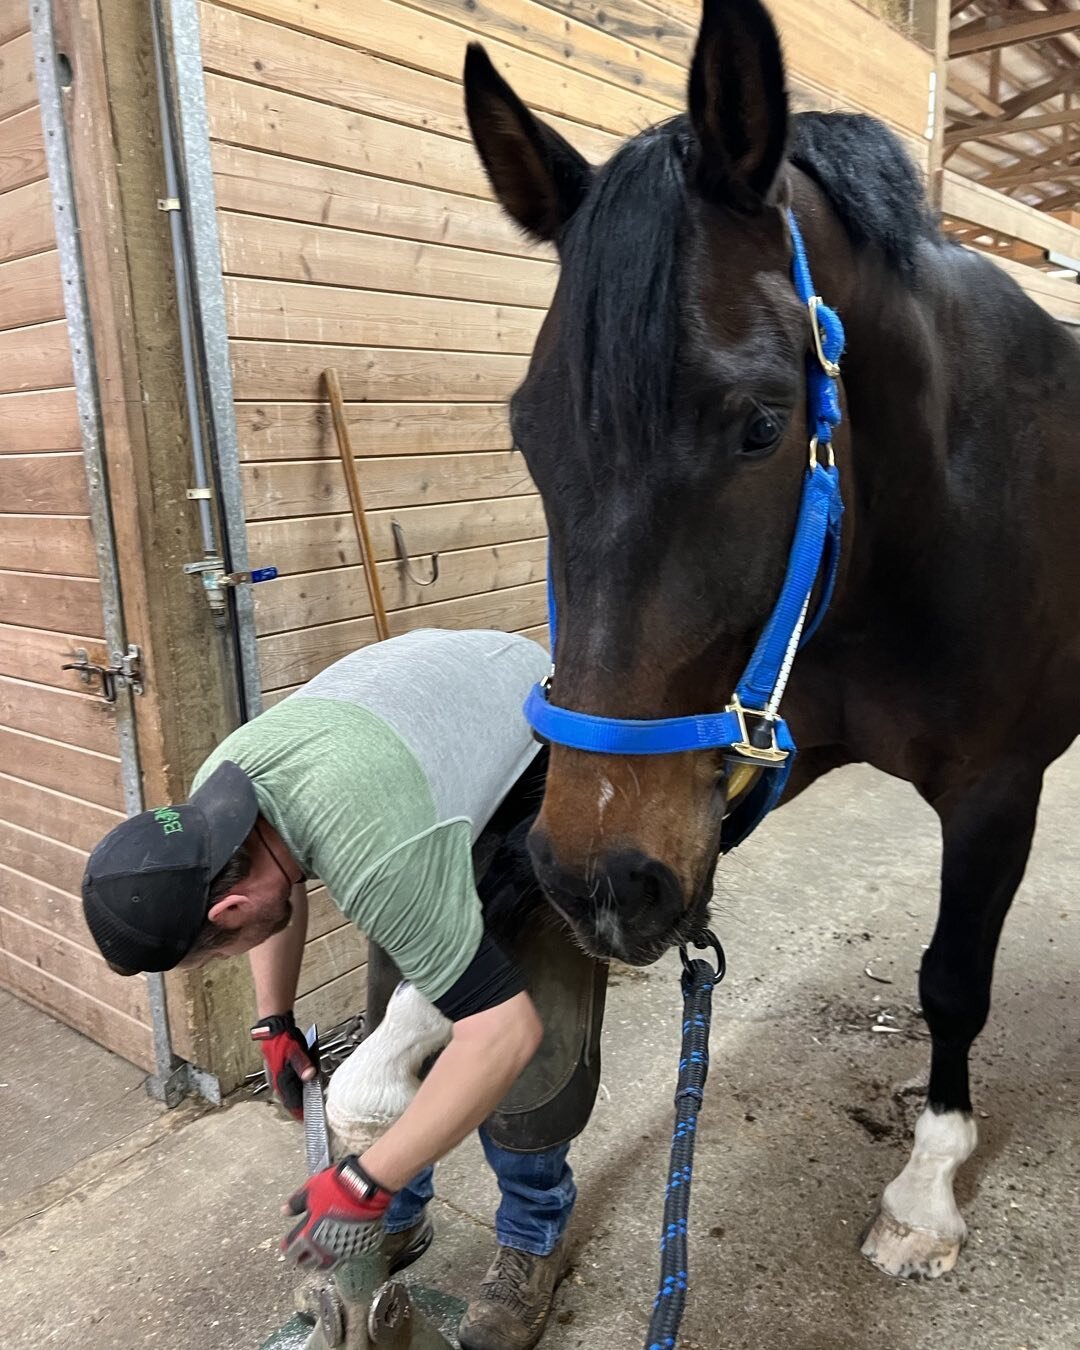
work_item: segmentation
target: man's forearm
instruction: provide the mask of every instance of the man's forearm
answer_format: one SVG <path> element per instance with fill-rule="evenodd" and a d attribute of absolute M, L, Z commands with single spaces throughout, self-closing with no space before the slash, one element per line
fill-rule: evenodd
<path fill-rule="evenodd" d="M 294 1007 L 308 924 L 308 902 L 305 884 L 301 882 L 294 886 L 291 893 L 292 916 L 288 926 L 251 951 L 249 957 L 256 992 L 256 1016 L 262 1018 L 286 1012 Z"/>
<path fill-rule="evenodd" d="M 385 1135 L 363 1154 L 361 1162 L 375 1180 L 388 1189 L 397 1191 L 426 1166 L 442 1158 L 491 1113 L 536 1052 L 543 1031 L 528 994 L 522 993 L 495 1008 L 456 1023 L 452 1041 L 442 1053 L 407 1110 Z"/>

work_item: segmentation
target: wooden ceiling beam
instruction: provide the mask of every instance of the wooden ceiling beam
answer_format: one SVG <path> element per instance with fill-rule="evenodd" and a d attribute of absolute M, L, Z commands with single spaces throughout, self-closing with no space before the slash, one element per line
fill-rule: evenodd
<path fill-rule="evenodd" d="M 1002 121 L 1014 119 L 1021 113 L 1075 87 L 1080 76 L 1080 69 L 1074 66 L 1060 72 L 1051 79 L 1011 97 L 1000 104 L 1002 112 L 1000 119 L 978 119 L 965 125 L 989 128 L 994 120 Z M 957 152 L 957 145 L 945 145 L 946 160 Z M 979 160 L 970 148 L 965 148 L 964 152 Z M 1046 141 L 1043 132 L 1034 132 L 1037 138 Z"/>
<path fill-rule="evenodd" d="M 974 152 L 973 147 L 967 146 L 961 148 L 967 156 L 989 173 L 1004 171 L 999 157 L 991 156 Z M 989 150 L 993 147 L 983 147 Z M 1020 164 L 1020 168 L 1025 167 Z"/>
<path fill-rule="evenodd" d="M 989 15 L 975 20 L 953 31 L 950 37 L 949 52 L 950 59 L 1048 38 L 1080 29 L 1080 9 L 1041 13 L 1030 12 Z"/>
<path fill-rule="evenodd" d="M 1042 59 L 1044 66 L 1050 63 L 1051 54 L 1056 55 L 1058 69 L 1062 66 L 1075 66 L 1078 57 L 1069 44 L 1068 35 L 1055 37 L 1032 45 L 1030 49 Z M 1047 11 L 1041 7 L 1040 0 L 1019 0 L 1018 7 L 1041 15 Z M 1001 49 L 997 49 L 999 56 Z"/>
<path fill-rule="evenodd" d="M 955 145 L 966 141 L 985 139 L 1006 135 L 1021 134 L 1051 127 L 1064 126 L 1080 120 L 1080 108 L 1071 108 L 1040 115 L 1007 119 L 994 118 L 989 121 L 949 130 L 945 133 L 944 142 L 946 146 Z"/>
<path fill-rule="evenodd" d="M 1080 163 L 1063 166 L 1051 166 L 1040 169 L 1023 171 L 1014 177 L 1008 176 L 1001 176 L 996 179 L 994 185 L 995 190 L 1013 190 L 1020 187 L 1031 186 L 1039 184 L 1054 184 L 1061 185 L 1080 180 Z"/>
<path fill-rule="evenodd" d="M 1007 116 L 1003 106 L 978 89 L 975 85 L 961 78 L 950 74 L 948 82 L 948 88 L 957 93 L 980 112 L 989 117 L 1000 118 Z"/>
<path fill-rule="evenodd" d="M 1068 89 L 1074 88 L 1077 84 L 1080 72 L 1074 64 L 1043 83 L 1026 89 L 1002 103 L 1003 115 L 1009 118 L 1014 117 Z"/>
<path fill-rule="evenodd" d="M 988 90 L 990 101 L 996 105 L 999 104 L 1002 73 L 1002 49 L 995 49 L 990 54 L 988 73 Z"/>
<path fill-rule="evenodd" d="M 1080 197 L 1080 190 L 1073 188 L 1040 201 L 1035 209 L 1047 213 L 1053 213 L 1074 207 Z"/>
<path fill-rule="evenodd" d="M 1060 142 L 1038 155 L 1021 156 L 1006 164 L 997 164 L 990 172 L 988 177 L 982 181 L 992 186 L 995 178 L 1001 176 L 1015 176 L 1023 171 L 1057 163 L 1071 158 L 1080 148 L 1065 142 Z"/>
<path fill-rule="evenodd" d="M 961 153 L 965 159 L 987 173 L 991 174 L 1002 170 L 1000 159 L 981 153 L 976 147 L 979 143 L 950 147 L 946 152 L 946 157 Z M 994 148 L 987 145 L 986 149 Z"/>

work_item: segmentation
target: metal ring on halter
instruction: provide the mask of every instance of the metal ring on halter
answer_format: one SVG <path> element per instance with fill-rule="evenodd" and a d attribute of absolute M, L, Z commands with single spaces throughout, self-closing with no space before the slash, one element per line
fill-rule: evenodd
<path fill-rule="evenodd" d="M 700 951 L 710 949 L 714 952 L 716 964 L 713 974 L 714 982 L 718 983 L 723 979 L 726 972 L 726 957 L 722 946 L 719 940 L 711 930 L 704 929 L 679 948 L 681 962 L 687 974 L 692 974 L 691 960 L 688 953 L 688 945 Z"/>
<path fill-rule="evenodd" d="M 837 362 L 830 359 L 824 351 L 823 337 L 818 312 L 824 303 L 820 297 L 812 294 L 807 301 L 810 317 L 816 358 L 825 374 L 831 379 L 839 379 L 840 368 Z"/>
<path fill-rule="evenodd" d="M 826 453 L 826 466 L 832 468 L 835 464 L 835 458 L 831 440 L 825 443 L 824 447 L 820 446 L 818 435 L 814 435 L 810 440 L 809 449 L 809 464 L 812 469 L 818 467 L 818 448 L 823 448 Z"/>

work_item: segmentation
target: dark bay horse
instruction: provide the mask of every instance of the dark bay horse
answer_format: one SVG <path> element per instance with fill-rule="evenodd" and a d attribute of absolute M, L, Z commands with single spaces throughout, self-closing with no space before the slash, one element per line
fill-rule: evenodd
<path fill-rule="evenodd" d="M 789 115 L 782 56 L 772 21 L 757 0 L 707 0 L 689 81 L 687 114 L 633 137 L 599 170 L 527 110 L 477 46 L 466 59 L 467 108 L 474 138 L 499 202 L 530 236 L 558 246 L 560 283 L 512 409 L 512 426 L 547 510 L 560 626 L 553 704 L 606 717 L 659 718 L 723 709 L 774 603 L 784 574 L 807 456 L 806 369 L 812 327 L 792 288 L 789 206 L 801 227 L 818 291 L 841 314 L 848 334 L 841 378 L 845 417 L 835 444 L 846 504 L 841 570 L 832 609 L 796 661 L 784 707 L 799 749 L 785 801 L 832 768 L 861 760 L 911 783 L 941 818 L 943 849 L 940 916 L 922 964 L 919 994 L 933 1040 L 929 1090 L 909 1163 L 888 1188 L 862 1250 L 888 1273 L 937 1275 L 953 1266 L 966 1230 L 951 1190 L 955 1170 L 974 1150 L 968 1054 L 988 1015 L 995 946 L 1028 857 L 1044 771 L 1080 731 L 1080 344 L 990 262 L 942 239 L 903 147 L 880 123 L 861 115 Z M 531 849 L 540 881 L 591 953 L 646 963 L 703 921 L 713 884 L 731 771 L 715 751 L 637 757 L 593 754 L 556 745 Z"/>

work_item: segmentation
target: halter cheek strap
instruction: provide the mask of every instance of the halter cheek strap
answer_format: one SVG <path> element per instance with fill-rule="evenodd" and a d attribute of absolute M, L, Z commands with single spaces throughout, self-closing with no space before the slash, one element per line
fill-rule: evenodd
<path fill-rule="evenodd" d="M 793 246 L 792 277 L 795 290 L 809 311 L 813 349 L 807 364 L 808 419 L 813 431 L 798 516 L 781 593 L 728 706 L 721 712 L 671 718 L 633 719 L 600 717 L 559 707 L 548 700 L 553 674 L 532 689 L 525 703 L 525 716 L 540 739 L 588 752 L 633 755 L 652 755 L 721 749 L 727 758 L 763 769 L 758 781 L 725 821 L 721 847 L 725 851 L 740 843 L 778 802 L 789 775 L 797 748 L 779 709 L 797 650 L 814 634 L 832 598 L 839 563 L 843 504 L 832 448 L 832 432 L 842 419 L 837 383 L 845 333 L 838 315 L 815 295 L 804 243 L 793 212 L 787 215 Z M 556 652 L 557 616 L 550 566 L 548 580 L 549 630 L 553 660 Z M 812 595 L 820 580 L 817 608 L 810 614 Z"/>

